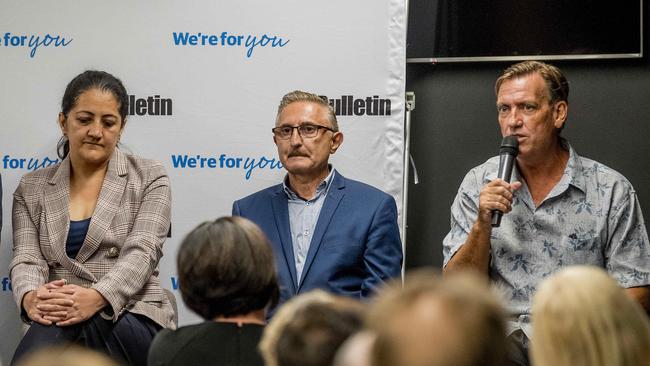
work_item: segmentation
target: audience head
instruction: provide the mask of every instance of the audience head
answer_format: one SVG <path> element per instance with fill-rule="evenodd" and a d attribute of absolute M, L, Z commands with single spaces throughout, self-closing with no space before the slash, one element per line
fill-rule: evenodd
<path fill-rule="evenodd" d="M 371 351 L 374 343 L 375 335 L 369 331 L 361 331 L 350 337 L 339 349 L 335 357 L 334 366 L 372 366 L 371 359 Z"/>
<path fill-rule="evenodd" d="M 111 153 L 118 142 L 123 128 L 126 122 L 128 107 L 128 93 L 120 80 L 107 72 L 102 71 L 88 70 L 76 76 L 67 86 L 62 99 L 59 121 L 63 134 L 57 146 L 57 153 L 61 159 L 65 158 L 72 149 L 76 150 L 81 149 L 82 142 L 74 137 L 79 137 L 87 141 L 91 139 L 99 139 L 97 129 L 89 133 L 86 131 L 89 123 L 94 117 L 102 120 L 102 132 L 107 136 L 102 136 L 99 144 L 89 148 L 106 153 Z M 104 147 L 100 151 L 99 147 Z"/>
<path fill-rule="evenodd" d="M 286 303 L 280 308 L 266 328 L 260 345 L 260 349 L 267 366 L 327 366 L 332 365 L 337 350 L 348 337 L 362 328 L 362 319 L 363 305 L 358 301 L 329 294 L 321 290 L 316 290 L 309 293 L 295 297 Z"/>
<path fill-rule="evenodd" d="M 533 318 L 533 335 L 531 343 L 531 354 L 533 363 L 537 366 L 600 366 L 631 366 L 650 365 L 650 327 L 648 318 L 640 305 L 632 298 L 603 269 L 589 266 L 575 266 L 566 268 L 554 274 L 543 282 L 534 298 L 532 310 Z"/>
<path fill-rule="evenodd" d="M 486 279 L 472 273 L 455 273 L 443 278 L 431 271 L 420 270 L 408 274 L 403 289 L 400 281 L 394 282 L 380 293 L 367 318 L 367 327 L 376 334 L 371 357 L 373 366 L 391 366 L 398 365 L 421 366 L 442 366 L 503 365 L 506 346 L 506 335 L 504 310 L 496 297 L 489 290 Z"/>
<path fill-rule="evenodd" d="M 118 366 L 118 363 L 114 361 L 107 356 L 92 350 L 76 346 L 57 346 L 44 348 L 27 355 L 16 364 L 19 366 L 86 366 L 90 365 L 95 366 Z"/>
<path fill-rule="evenodd" d="M 202 223 L 189 233 L 182 242 L 177 257 L 177 265 L 180 291 L 183 299 L 188 307 L 207 320 L 213 320 L 218 317 L 229 317 L 248 314 L 255 311 L 263 310 L 268 305 L 275 306 L 279 292 L 272 250 L 267 239 L 261 230 L 252 222 L 242 217 L 223 217 L 213 221 Z"/>

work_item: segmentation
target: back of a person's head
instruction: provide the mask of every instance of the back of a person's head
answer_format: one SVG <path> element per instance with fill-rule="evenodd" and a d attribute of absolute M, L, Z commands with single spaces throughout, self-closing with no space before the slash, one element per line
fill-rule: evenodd
<path fill-rule="evenodd" d="M 327 366 L 331 365 L 338 349 L 349 336 L 361 329 L 362 322 L 363 305 L 358 301 L 329 294 L 319 289 L 306 294 L 295 297 L 283 305 L 271 320 L 264 333 L 260 346 L 261 351 L 267 366 Z"/>
<path fill-rule="evenodd" d="M 566 268 L 553 275 L 543 282 L 535 296 L 532 309 L 533 319 L 533 335 L 531 343 L 531 354 L 533 362 L 536 366 L 645 366 L 650 365 L 650 327 L 648 319 L 641 306 L 632 298 L 602 268 L 587 266 L 575 266 Z"/>
<path fill-rule="evenodd" d="M 179 278 L 179 286 L 182 297 L 187 306 L 207 320 L 212 320 L 218 317 L 229 317 L 246 314 L 264 309 L 267 305 L 276 303 L 279 292 L 273 254 L 270 244 L 261 230 L 252 222 L 242 217 L 223 217 L 216 220 L 200 224 L 186 236 L 180 246 L 177 258 L 177 266 Z"/>
<path fill-rule="evenodd" d="M 421 366 L 448 366 L 503 365 L 506 345 L 505 314 L 500 302 L 489 290 L 487 280 L 472 273 L 453 274 L 444 278 L 431 271 L 425 270 L 418 270 L 407 275 L 403 289 L 399 281 L 393 283 L 380 293 L 367 318 L 367 327 L 376 334 L 371 357 L 373 366 L 391 366 L 398 365 Z"/>
<path fill-rule="evenodd" d="M 92 350 L 76 346 L 56 346 L 41 349 L 31 354 L 27 355 L 18 362 L 17 366 L 117 366 L 119 364 L 105 355 Z"/>
<path fill-rule="evenodd" d="M 346 342 L 342 344 L 337 353 L 334 361 L 333 366 L 371 366 L 371 353 L 375 338 L 374 333 L 365 330 L 357 333 L 350 337 Z"/>

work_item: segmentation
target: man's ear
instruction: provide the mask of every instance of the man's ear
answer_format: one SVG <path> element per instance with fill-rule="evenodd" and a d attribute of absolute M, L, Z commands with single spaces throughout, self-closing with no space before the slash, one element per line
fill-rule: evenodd
<path fill-rule="evenodd" d="M 335 132 L 330 142 L 330 154 L 334 154 L 341 145 L 343 143 L 344 137 L 342 132 Z"/>
<path fill-rule="evenodd" d="M 554 118 L 554 124 L 555 128 L 559 129 L 563 127 L 563 126 L 566 121 L 568 113 L 568 103 L 565 101 L 559 101 L 554 104 L 553 108 Z"/>

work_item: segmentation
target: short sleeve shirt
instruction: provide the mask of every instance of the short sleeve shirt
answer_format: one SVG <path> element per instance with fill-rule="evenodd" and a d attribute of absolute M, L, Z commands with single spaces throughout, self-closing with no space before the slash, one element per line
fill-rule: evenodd
<path fill-rule="evenodd" d="M 565 266 L 576 265 L 595 265 L 605 269 L 625 288 L 648 285 L 650 281 L 650 244 L 637 195 L 629 181 L 616 171 L 598 162 L 579 156 L 564 139 L 563 145 L 571 152 L 566 167 L 560 180 L 538 207 L 534 204 L 526 184 L 515 167 L 511 181 L 522 181 L 522 187 L 515 192 L 511 212 L 503 216 L 500 227 L 492 229 L 491 246 L 490 279 L 505 297 L 511 316 L 509 322 L 509 333 L 520 328 L 530 339 L 532 331 L 530 324 L 530 311 L 532 299 L 537 287 L 543 279 Z M 496 177 L 500 157 L 493 157 L 481 165 L 472 169 L 465 177 L 451 208 L 451 229 L 443 241 L 444 267 L 464 243 L 477 217 L 480 189 Z"/>

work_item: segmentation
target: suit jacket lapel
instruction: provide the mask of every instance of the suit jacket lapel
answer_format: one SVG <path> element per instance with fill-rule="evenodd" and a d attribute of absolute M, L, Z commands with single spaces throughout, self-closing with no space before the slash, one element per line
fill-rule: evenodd
<path fill-rule="evenodd" d="M 297 278 L 294 258 L 292 241 L 290 231 L 290 226 L 288 208 L 288 201 L 286 195 L 283 191 L 282 185 L 279 185 L 277 190 L 272 195 L 272 206 L 275 220 L 281 243 L 282 250 L 284 254 L 285 262 L 292 279 L 292 292 L 296 294 L 297 284 Z"/>
<path fill-rule="evenodd" d="M 76 259 L 82 263 L 90 257 L 99 247 L 106 233 L 109 229 L 114 217 L 120 206 L 126 185 L 127 165 L 125 156 L 119 150 L 115 149 L 111 158 L 101 189 L 100 193 L 88 230 L 85 240 L 78 254 Z"/>
<path fill-rule="evenodd" d="M 50 179 L 43 192 L 45 213 L 45 222 L 51 251 L 56 261 L 66 268 L 71 269 L 73 265 L 66 253 L 66 244 L 69 227 L 69 181 L 70 165 L 69 158 L 65 158 L 61 163 L 56 171 Z"/>
<path fill-rule="evenodd" d="M 343 178 L 336 170 L 328 193 L 322 206 L 306 258 L 298 290 L 299 291 L 308 275 L 309 270 L 322 243 L 322 239 L 337 208 L 341 200 L 345 194 L 345 182 Z"/>
<path fill-rule="evenodd" d="M 69 184 L 70 176 L 70 162 L 68 156 L 62 162 L 50 180 L 44 190 L 44 202 L 49 243 L 55 260 L 74 275 L 92 281 L 96 280 L 93 274 L 76 261 L 69 258 L 66 252 L 66 245 L 69 228 L 69 202 L 70 188 Z"/>

